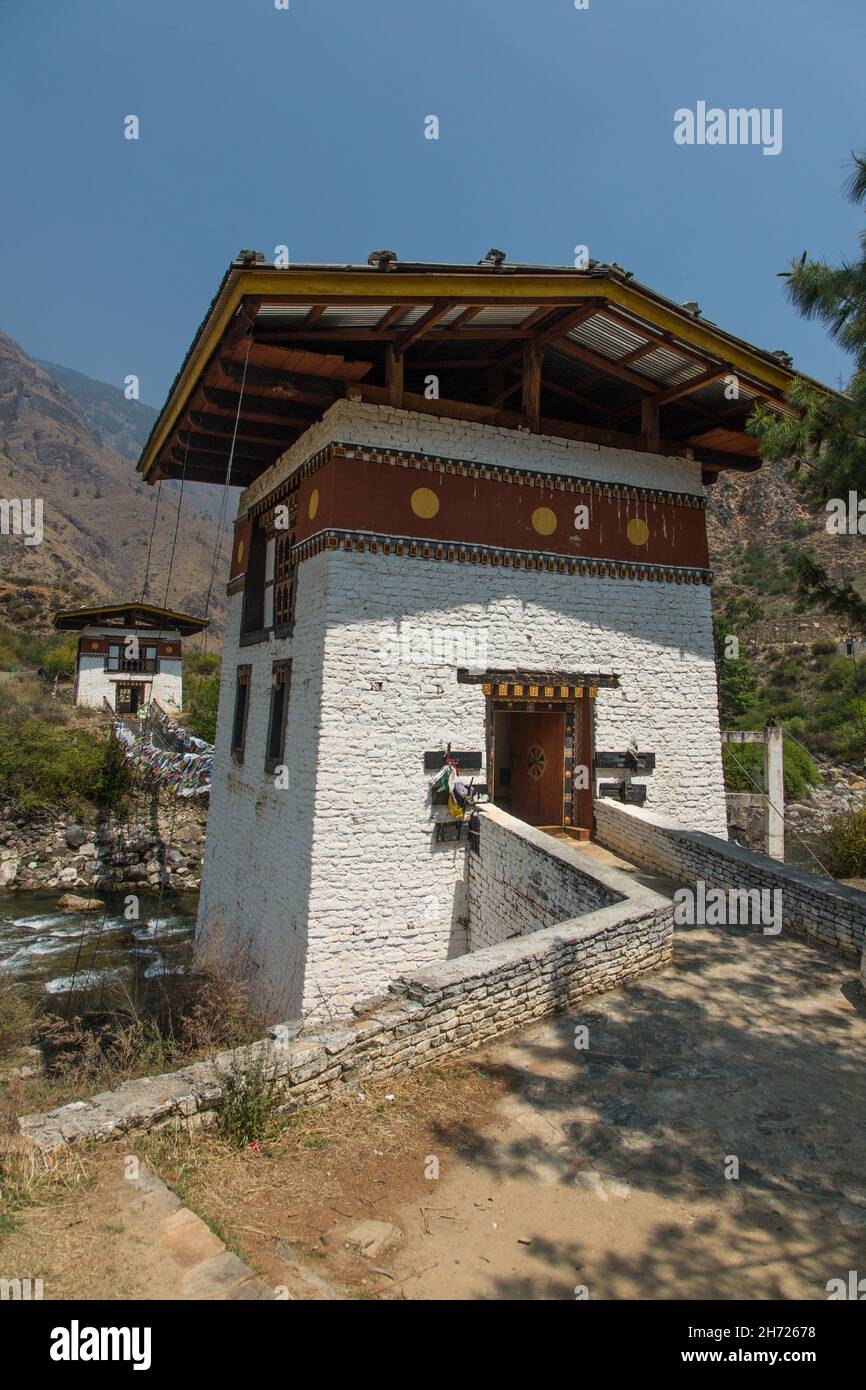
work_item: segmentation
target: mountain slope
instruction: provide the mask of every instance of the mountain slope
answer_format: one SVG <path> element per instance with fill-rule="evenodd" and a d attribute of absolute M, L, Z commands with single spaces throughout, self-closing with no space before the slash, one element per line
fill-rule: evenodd
<path fill-rule="evenodd" d="M 23 352 L 13 340 L 0 332 L 0 498 L 43 498 L 44 538 L 40 545 L 27 546 L 20 535 L 0 535 L 0 616 L 43 629 L 50 620 L 50 607 L 90 601 L 120 601 L 141 596 L 148 548 L 157 504 L 156 488 L 145 487 L 131 462 L 106 444 L 106 438 L 134 453 L 140 431 L 148 426 L 146 406 L 124 419 L 111 396 L 124 397 L 113 388 L 69 372 L 66 386 Z M 154 535 L 148 594 L 151 601 L 194 613 L 204 613 L 217 533 L 212 515 L 201 516 L 200 488 L 185 490 L 170 583 L 166 589 L 180 488 L 163 487 Z M 209 610 L 219 634 L 225 609 L 228 537 L 222 539 Z M 21 605 L 21 588 L 34 591 L 32 600 Z M 69 387 L 89 399 L 86 412 Z"/>
<path fill-rule="evenodd" d="M 806 506 L 788 478 L 785 463 L 765 463 L 755 474 L 723 474 L 708 492 L 707 522 L 711 565 L 715 572 L 714 607 L 718 608 L 729 596 L 756 599 L 767 616 L 764 626 L 769 637 L 777 626 L 781 640 L 796 640 L 797 631 L 812 633 L 815 637 L 848 636 L 845 622 L 813 608 L 798 612 L 796 586 L 789 564 L 789 556 L 802 551 L 812 554 L 837 583 L 848 579 L 861 591 L 866 579 L 866 548 L 862 537 L 830 534 L 826 529 L 826 513 Z"/>
<path fill-rule="evenodd" d="M 137 462 L 158 413 L 154 408 L 139 401 L 128 400 L 119 388 L 94 379 L 67 367 L 34 359 L 72 399 L 84 417 L 96 442 L 125 458 Z M 218 522 L 221 502 L 221 489 L 202 484 L 186 484 L 184 488 L 184 509 Z M 176 480 L 165 480 L 162 491 L 178 493 L 180 485 Z M 234 514 L 234 502 L 230 501 L 229 517 Z"/>

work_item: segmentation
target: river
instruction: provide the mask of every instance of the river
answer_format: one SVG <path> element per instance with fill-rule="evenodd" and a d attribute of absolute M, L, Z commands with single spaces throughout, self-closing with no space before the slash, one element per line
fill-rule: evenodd
<path fill-rule="evenodd" d="M 148 985 L 162 976 L 183 973 L 190 963 L 198 894 L 164 894 L 160 907 L 157 893 L 139 893 L 139 921 L 127 921 L 124 915 L 125 894 L 101 894 L 105 907 L 88 913 L 58 910 L 58 892 L 0 893 L 0 967 L 53 1011 L 59 1011 L 74 981 L 77 1008 L 105 1008 L 125 999 L 141 1000 L 151 992 Z"/>

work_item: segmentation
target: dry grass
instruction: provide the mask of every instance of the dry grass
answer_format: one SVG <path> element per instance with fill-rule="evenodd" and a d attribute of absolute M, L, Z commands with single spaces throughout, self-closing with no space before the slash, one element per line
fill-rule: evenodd
<path fill-rule="evenodd" d="M 16 984 L 10 975 L 0 971 L 0 1062 L 4 1061 L 31 1041 L 36 1024 L 36 1013 L 29 994 Z"/>
<path fill-rule="evenodd" d="M 508 1086 L 508 1076 L 478 1058 L 420 1069 L 315 1106 L 277 1117 L 266 1138 L 239 1151 L 214 1128 L 194 1129 L 179 1125 L 146 1137 L 141 1151 L 170 1187 L 265 1279 L 278 1284 L 285 1275 L 276 1253 L 280 1240 L 314 1258 L 328 1257 L 339 1281 L 343 1246 L 333 1229 L 370 1217 L 386 1217 L 386 1209 L 416 1192 L 432 1190 L 424 1175 L 428 1157 L 472 1148 Z"/>
<path fill-rule="evenodd" d="M 4 1031 L 19 1045 L 33 1037 L 44 1048 L 46 1072 L 21 1079 L 16 1085 L 21 1114 L 47 1110 L 116 1087 L 129 1080 L 179 1069 L 222 1050 L 241 1047 L 265 1036 L 266 1016 L 250 1001 L 249 988 L 214 951 L 202 958 L 195 972 L 181 978 L 156 1006 L 154 1014 L 141 1015 L 130 996 L 108 1016 L 95 1021 L 45 1016 L 37 1024 L 17 986 L 4 989 L 0 975 L 0 1055 Z"/>
<path fill-rule="evenodd" d="M 42 1154 L 24 1140 L 17 1130 L 17 1117 L 22 1111 L 26 1079 L 12 1077 L 6 1081 L 0 1094 L 0 1231 L 14 1221 L 13 1214 L 29 1206 L 42 1206 L 65 1196 L 88 1182 L 88 1175 L 81 1153 L 72 1149 L 64 1149 L 55 1154 Z"/>

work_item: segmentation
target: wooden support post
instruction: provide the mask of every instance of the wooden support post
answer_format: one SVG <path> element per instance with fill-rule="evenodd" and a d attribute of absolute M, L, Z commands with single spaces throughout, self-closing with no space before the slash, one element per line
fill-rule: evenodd
<path fill-rule="evenodd" d="M 540 432 L 541 409 L 541 382 L 543 349 L 537 343 L 530 341 L 525 345 L 523 359 L 523 385 L 522 408 L 524 419 L 530 430 L 535 433 Z"/>
<path fill-rule="evenodd" d="M 386 352 L 386 381 L 389 403 L 399 407 L 403 405 L 404 381 L 404 354 L 395 351 L 393 345 L 389 343 Z"/>
<path fill-rule="evenodd" d="M 770 719 L 766 727 L 764 743 L 764 786 L 767 799 L 766 824 L 766 853 L 770 857 L 784 863 L 784 787 L 783 764 L 783 729 Z"/>
<path fill-rule="evenodd" d="M 647 397 L 641 403 L 641 431 L 645 449 L 651 452 L 659 452 L 660 444 L 659 409 L 657 402 L 651 397 Z"/>

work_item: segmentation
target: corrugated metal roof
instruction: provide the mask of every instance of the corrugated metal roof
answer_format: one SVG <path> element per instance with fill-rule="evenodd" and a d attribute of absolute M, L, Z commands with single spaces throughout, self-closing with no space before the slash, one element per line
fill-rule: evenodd
<path fill-rule="evenodd" d="M 579 345 L 584 346 L 612 360 L 622 356 L 646 343 L 648 339 L 646 333 L 633 332 L 598 313 L 570 330 L 565 336 Z"/>

